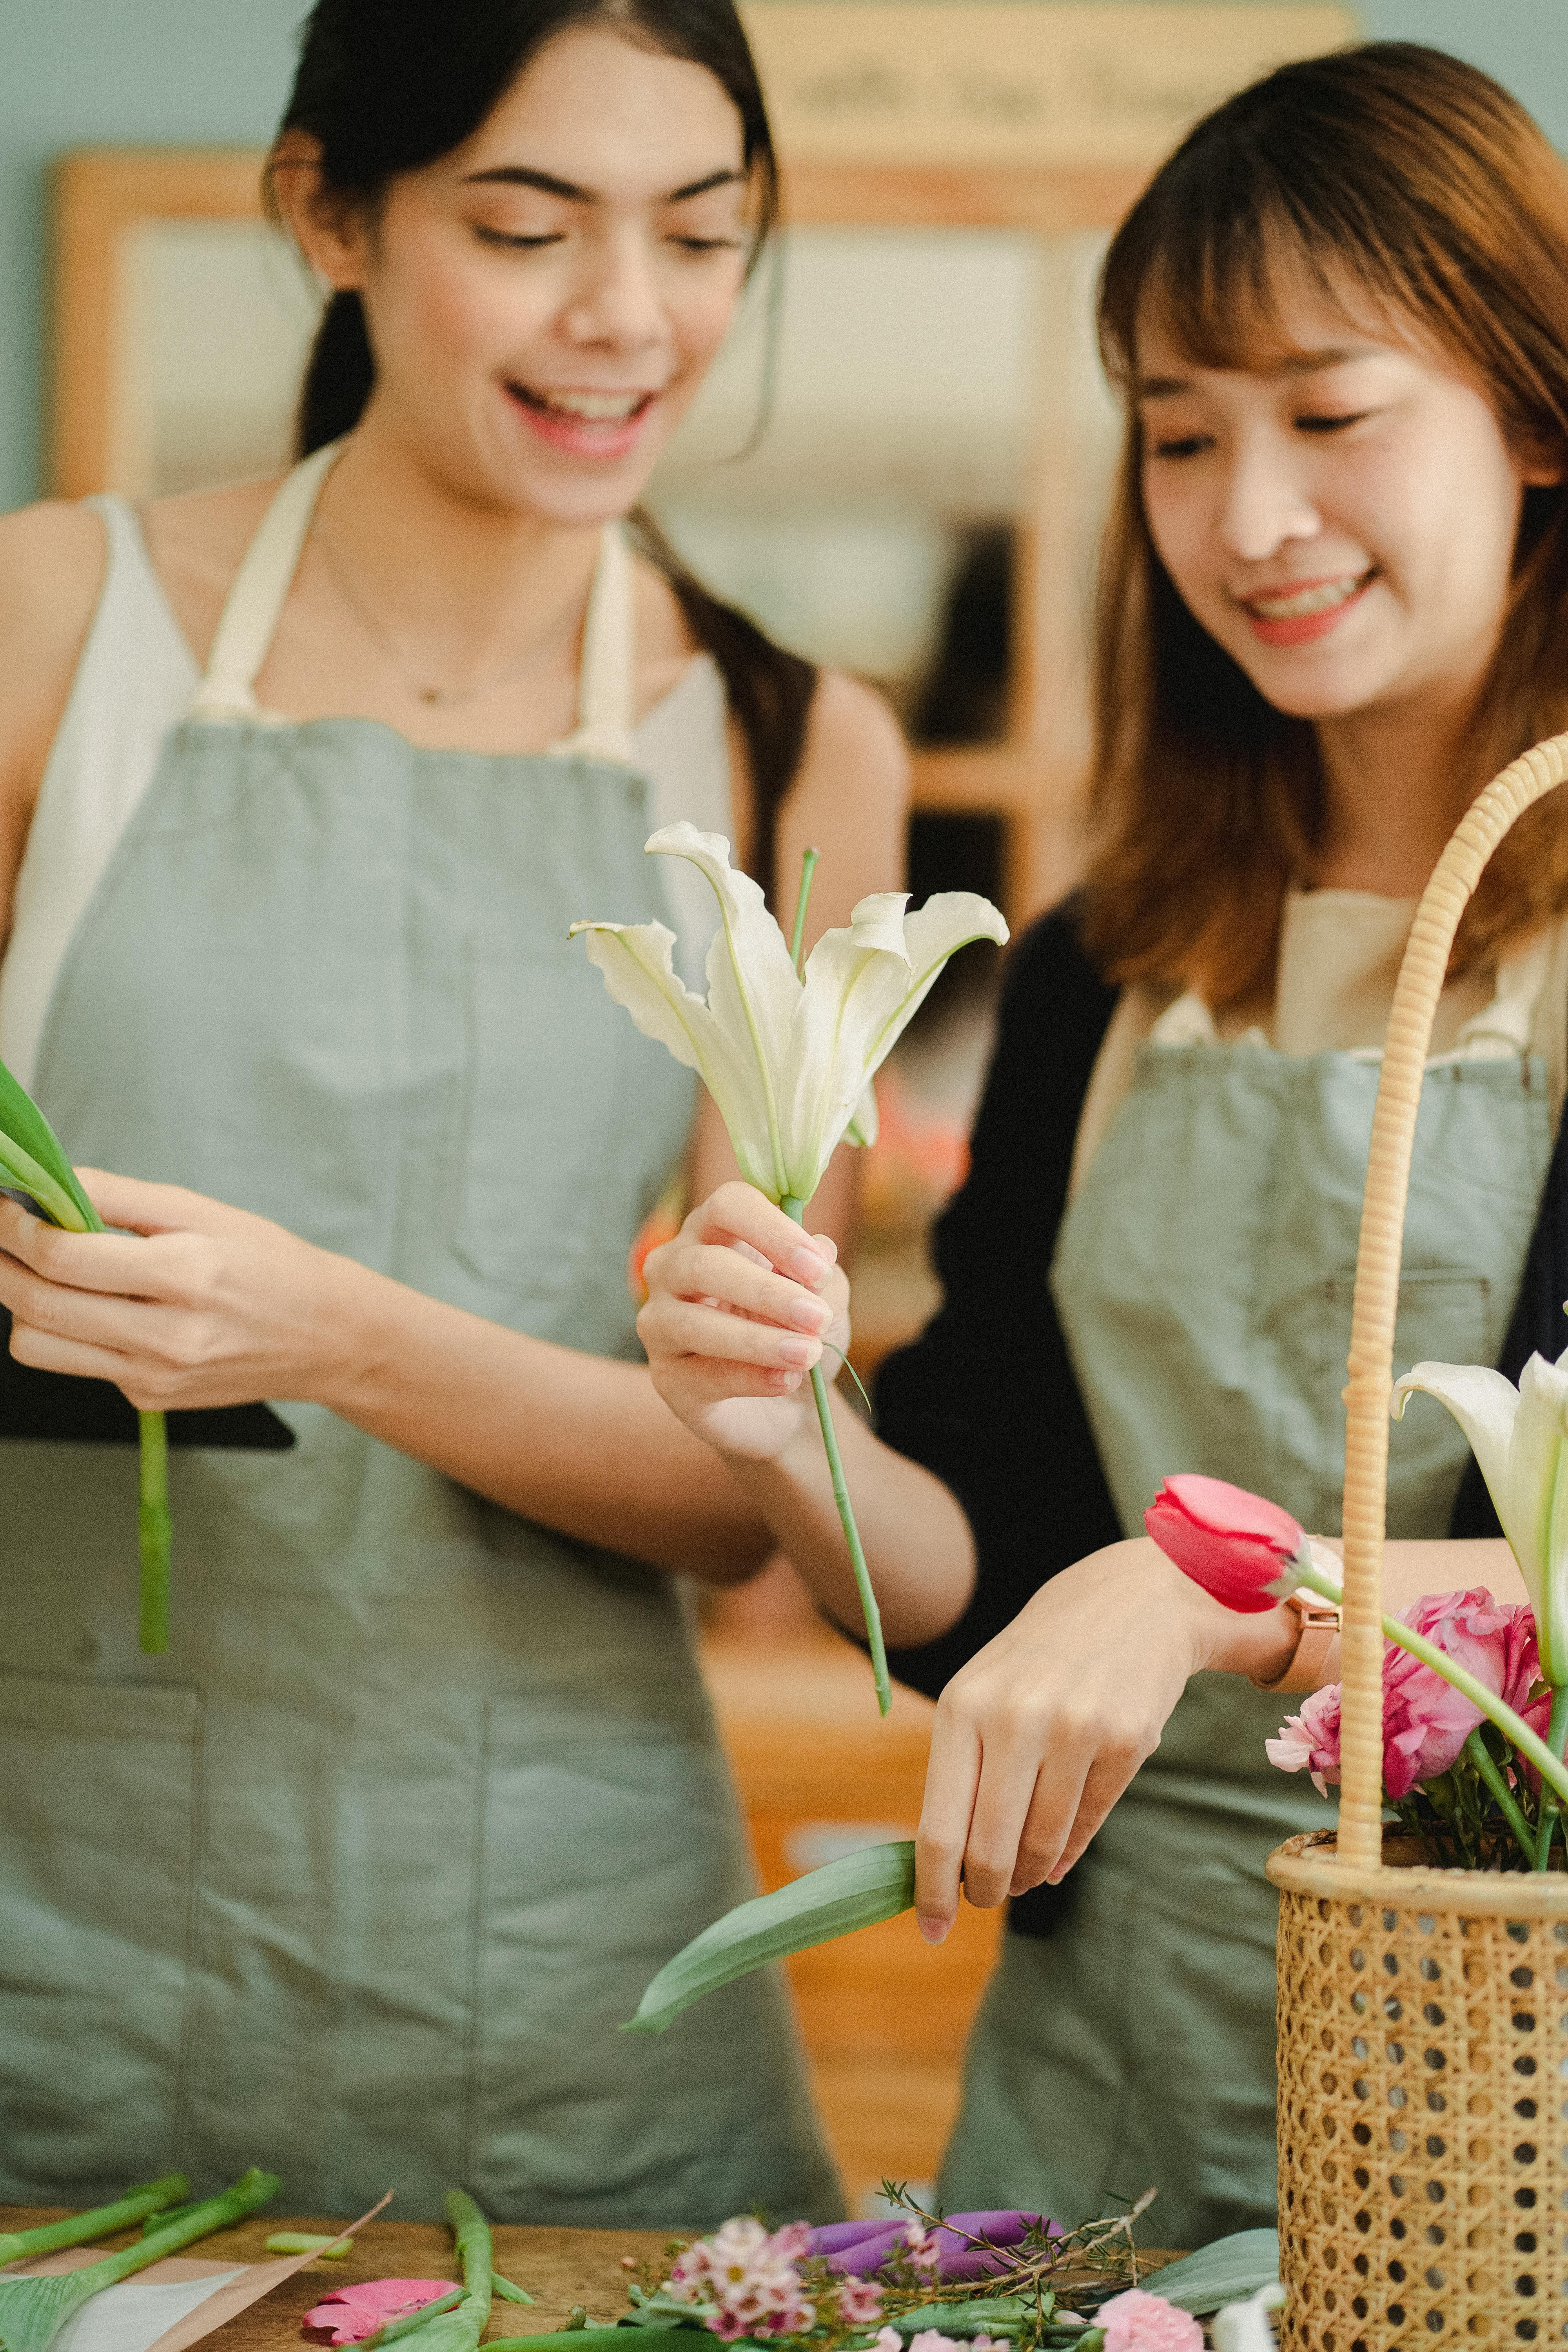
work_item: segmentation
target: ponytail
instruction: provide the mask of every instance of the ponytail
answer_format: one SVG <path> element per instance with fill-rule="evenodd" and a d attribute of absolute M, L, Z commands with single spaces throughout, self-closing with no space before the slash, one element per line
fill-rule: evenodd
<path fill-rule="evenodd" d="M 634 542 L 666 579 L 698 644 L 711 656 L 722 677 L 728 704 L 744 739 L 752 787 L 752 840 L 747 868 L 779 913 L 776 897 L 776 839 L 780 810 L 799 769 L 818 672 L 813 664 L 774 645 L 746 614 L 713 596 L 684 563 L 652 518 L 639 508 L 627 519 Z"/>
<path fill-rule="evenodd" d="M 374 366 L 362 302 L 357 291 L 335 291 L 327 305 L 309 358 L 297 414 L 296 455 L 302 459 L 351 431 L 359 421 L 374 386 Z"/>

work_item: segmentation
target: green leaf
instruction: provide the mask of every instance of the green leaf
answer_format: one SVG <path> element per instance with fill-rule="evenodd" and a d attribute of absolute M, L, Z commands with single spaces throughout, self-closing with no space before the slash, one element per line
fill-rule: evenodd
<path fill-rule="evenodd" d="M 691 2326 L 634 2327 L 625 2325 L 590 2326 L 528 2336 L 491 2339 L 484 2347 L 484 2352 L 690 2352 Z M 562 2345 L 562 2335 L 570 2333 L 574 2339 L 570 2347 Z M 744 2338 L 729 2352 L 743 2352 Z"/>
<path fill-rule="evenodd" d="M 0 2232 L 0 2264 L 34 2259 L 110 2234 L 174 2205 L 188 2193 L 189 2183 L 184 2174 L 174 2173 L 150 2183 L 130 2187 L 116 2202 L 58 2221 L 19 2231 Z"/>
<path fill-rule="evenodd" d="M 506 2301 L 522 2305 L 532 2305 L 536 2299 L 524 2289 L 499 2274 L 494 2275 L 492 2284 L 495 2294 Z"/>
<path fill-rule="evenodd" d="M 24 1177 L 7 1175 L 5 1181 L 26 1192 L 51 1215 L 51 1221 L 77 1231 L 102 1232 L 103 1227 L 47 1120 L 4 1063 L 0 1061 L 0 1152 L 6 1141 L 19 1148 L 26 1162 L 68 1200 L 80 1222 L 59 1215 Z M 5 1154 L 14 1167 L 15 1154 Z"/>
<path fill-rule="evenodd" d="M 1279 2279 L 1279 2249 L 1278 2231 L 1265 2226 L 1230 2234 L 1173 2263 L 1147 2273 L 1142 2283 L 1152 2292 L 1194 2315 L 1210 2314 L 1227 2304 L 1247 2299 Z"/>
<path fill-rule="evenodd" d="M 905 2339 L 931 2328 L 956 2338 L 981 2334 L 1014 2336 L 1025 2323 L 1032 2323 L 1037 2314 L 1033 2300 L 1002 2294 L 947 2304 L 933 2304 L 885 2316 L 881 2324 L 890 2326 Z"/>
<path fill-rule="evenodd" d="M 911 1840 L 870 1846 L 836 1860 L 773 1892 L 740 1905 L 697 1937 L 658 1971 L 643 1994 L 637 2014 L 621 2031 L 660 2032 L 686 2008 L 709 1992 L 757 1968 L 892 1916 L 913 1906 L 915 1847 Z"/>
<path fill-rule="evenodd" d="M 277 2177 L 252 2168 L 226 2192 L 187 2209 L 183 2215 L 116 2253 L 76 2271 L 37 2278 L 0 2279 L 0 2347 L 6 2352 L 45 2352 L 67 2320 L 98 2293 L 201 2238 L 232 2224 L 270 2200 L 280 2185 Z"/>

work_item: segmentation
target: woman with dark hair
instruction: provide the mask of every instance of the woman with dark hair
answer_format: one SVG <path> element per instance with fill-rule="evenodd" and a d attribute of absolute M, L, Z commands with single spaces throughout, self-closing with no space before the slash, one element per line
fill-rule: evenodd
<path fill-rule="evenodd" d="M 687 942 L 715 918 L 642 853 L 656 824 L 683 817 L 732 838 L 755 874 L 793 876 L 808 840 L 825 850 L 814 929 L 898 877 L 905 769 L 893 721 L 867 690 L 783 655 L 624 521 L 720 342 L 775 206 L 775 173 L 761 94 L 731 0 L 320 0 L 268 175 L 276 207 L 331 296 L 302 401 L 302 463 L 285 479 L 163 501 L 39 507 L 0 524 L 0 858 L 12 903 L 0 989 L 0 1049 L 79 1153 L 121 1171 L 87 1179 L 115 1235 L 71 1241 L 0 1202 L 0 1292 L 26 1365 L 113 1380 L 144 1407 L 283 1398 L 294 1450 L 180 1454 L 174 1643 L 157 1662 L 135 1653 L 123 1570 L 127 1459 L 114 1449 L 11 1443 L 0 1457 L 7 1578 L 0 1709 L 6 1799 L 0 1822 L 0 2197 L 74 2203 L 176 2163 L 205 2184 L 264 2158 L 300 2210 L 354 2210 L 390 2185 L 416 2214 L 460 2179 L 498 2216 L 557 2222 L 707 2223 L 752 2204 L 820 2215 L 835 2197 L 777 1986 L 753 1980 L 658 2042 L 616 2034 L 657 1965 L 749 1886 L 744 1845 L 671 1571 L 726 1581 L 760 1563 L 767 1531 L 725 1468 L 670 1417 L 637 1360 L 626 1253 L 693 1137 L 692 1082 L 617 1014 L 566 932 L 596 911 L 668 916 Z M 820 1289 L 849 1204 L 840 1167 L 798 1267 Z M 703 1192 L 733 1164 L 706 1113 L 689 1146 Z M 802 1353 L 828 1309 L 802 1297 Z"/>
<path fill-rule="evenodd" d="M 945 1631 L 899 1656 L 895 1671 L 941 1696 L 919 1846 L 919 1913 L 936 1941 L 959 1902 L 1012 1903 L 1003 1957 L 970 2048 L 964 2107 L 941 2183 L 950 2207 L 1026 2207 L 1072 2224 L 1157 2187 L 1145 2236 L 1179 2246 L 1273 2218 L 1275 1913 L 1264 1856 L 1329 1810 L 1264 1759 L 1291 1692 L 1336 1680 L 1337 1636 L 1286 1608 L 1234 1616 L 1179 1573 L 1141 1530 L 1163 1476 L 1201 1471 L 1270 1495 L 1309 1528 L 1337 1528 L 1343 1474 L 1342 1386 L 1363 1180 L 1382 1042 L 1415 903 L 1455 824 L 1493 773 L 1568 718 L 1568 168 L 1506 91 L 1436 49 L 1380 43 L 1281 68 L 1200 122 L 1119 229 L 1101 279 L 1101 344 L 1128 405 L 1124 463 L 1104 553 L 1098 655 L 1097 836 L 1082 891 L 1016 944 L 967 1185 L 938 1229 L 942 1310 L 879 1381 L 879 1441 L 845 1415 L 845 1462 L 878 1590 L 919 1590 Z M 1396 1357 L 1521 1367 L 1532 1349 L 1560 1355 L 1568 1245 L 1568 833 L 1555 795 L 1510 835 L 1460 927 L 1421 1111 L 1405 1232 Z M 766 1322 L 785 1326 L 787 1220 L 732 1184 L 651 1262 L 642 1331 L 662 1393 L 725 1454 L 806 1574 L 830 1558 L 832 1506 Z M 1385 1580 L 1391 1605 L 1479 1583 L 1521 1601 L 1525 1592 L 1458 1427 L 1434 1405 L 1393 1433 Z M 720 1278 L 710 1243 L 730 1234 L 750 1245 Z"/>

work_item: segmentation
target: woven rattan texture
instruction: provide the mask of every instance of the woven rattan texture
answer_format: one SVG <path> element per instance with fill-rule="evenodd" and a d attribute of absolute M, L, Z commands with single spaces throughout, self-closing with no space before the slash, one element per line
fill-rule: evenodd
<path fill-rule="evenodd" d="M 1291 2293 L 1281 2332 L 1282 2352 L 1382 2352 L 1459 2339 L 1500 2347 L 1568 2341 L 1568 1881 L 1563 1877 L 1488 1876 L 1480 1901 L 1516 1903 L 1517 1912 L 1478 1916 L 1477 1879 L 1469 1874 L 1384 1869 L 1342 1894 L 1321 1892 L 1334 1874 L 1319 1868 L 1311 1886 L 1282 1891 L 1278 1951 L 1281 2274 Z M 1278 1863 L 1310 1843 L 1291 1840 Z"/>

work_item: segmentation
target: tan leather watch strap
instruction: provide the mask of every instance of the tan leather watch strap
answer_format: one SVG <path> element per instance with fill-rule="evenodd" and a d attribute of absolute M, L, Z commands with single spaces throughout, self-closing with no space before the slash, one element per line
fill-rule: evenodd
<path fill-rule="evenodd" d="M 1340 1607 L 1304 1589 L 1298 1589 L 1281 1604 L 1297 1615 L 1300 1628 L 1296 1645 L 1281 1675 L 1269 1681 L 1254 1680 L 1254 1686 L 1266 1692 L 1286 1695 L 1309 1693 L 1339 1677 Z"/>

